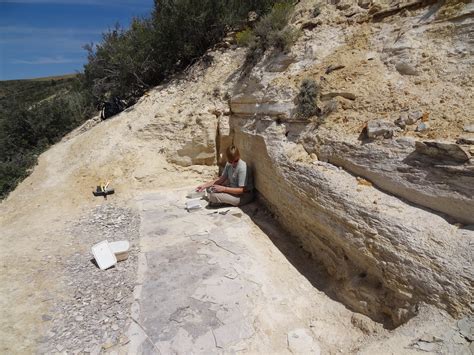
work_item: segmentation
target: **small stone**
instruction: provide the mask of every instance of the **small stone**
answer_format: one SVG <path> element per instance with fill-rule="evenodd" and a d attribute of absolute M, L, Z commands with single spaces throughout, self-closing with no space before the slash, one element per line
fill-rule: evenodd
<path fill-rule="evenodd" d="M 419 341 L 428 342 L 442 342 L 442 339 L 439 338 L 429 334 L 425 333 L 424 335 L 419 338 Z"/>
<path fill-rule="evenodd" d="M 402 128 L 405 128 L 407 124 L 408 117 L 408 113 L 406 112 L 401 112 L 399 117 L 395 122 L 396 125 Z"/>
<path fill-rule="evenodd" d="M 411 65 L 405 62 L 400 62 L 396 64 L 395 67 L 398 72 L 403 75 L 410 75 L 414 76 L 419 75 L 419 74 L 415 68 Z"/>
<path fill-rule="evenodd" d="M 75 319 L 75 321 L 80 322 L 84 320 L 85 319 L 81 316 L 76 316 Z"/>
<path fill-rule="evenodd" d="M 436 348 L 436 344 L 434 344 L 429 342 L 419 341 L 413 346 L 416 348 L 423 351 L 429 352 L 433 352 Z"/>
<path fill-rule="evenodd" d="M 62 352 L 64 350 L 64 346 L 63 346 L 59 344 L 55 346 L 57 347 L 56 348 L 58 352 Z"/>
<path fill-rule="evenodd" d="M 369 186 L 373 186 L 373 184 L 369 181 L 365 179 L 360 177 L 356 177 L 356 178 L 358 185 Z"/>
<path fill-rule="evenodd" d="M 456 142 L 457 144 L 466 145 L 474 145 L 474 137 L 467 137 L 461 136 L 463 137 L 458 138 Z"/>
<path fill-rule="evenodd" d="M 119 326 L 115 324 L 113 324 L 111 328 L 113 329 L 111 330 L 117 331 L 119 328 Z"/>
<path fill-rule="evenodd" d="M 238 275 L 237 273 L 232 271 L 233 272 L 230 272 L 225 275 L 223 275 L 227 278 L 231 279 L 235 279 Z"/>
<path fill-rule="evenodd" d="M 368 9 L 371 5 L 372 4 L 372 0 L 358 0 L 358 6 L 364 9 Z"/>
<path fill-rule="evenodd" d="M 466 132 L 470 133 L 474 133 L 474 123 L 468 123 L 463 126 L 463 130 Z"/>
<path fill-rule="evenodd" d="M 417 124 L 416 131 L 419 132 L 424 132 L 429 130 L 430 128 L 430 124 L 427 122 L 420 122 Z"/>
<path fill-rule="evenodd" d="M 470 341 L 474 341 L 474 324 L 472 320 L 470 321 L 467 317 L 462 319 L 457 322 L 457 326 L 459 327 L 459 331 L 464 337 Z"/>
<path fill-rule="evenodd" d="M 110 340 L 106 341 L 103 345 L 102 343 L 102 349 L 106 350 L 114 346 L 114 343 Z"/>
<path fill-rule="evenodd" d="M 321 350 L 318 344 L 314 340 L 313 338 L 306 329 L 295 329 L 287 334 L 287 338 L 288 346 L 289 350 L 294 354 L 320 354 Z"/>
<path fill-rule="evenodd" d="M 351 323 L 358 328 L 363 332 L 366 334 L 369 334 L 377 332 L 377 328 L 375 323 L 371 319 L 366 316 L 362 315 L 363 314 L 354 313 L 351 318 Z"/>
<path fill-rule="evenodd" d="M 408 124 L 411 125 L 411 124 L 415 124 L 417 121 L 423 117 L 423 112 L 421 111 L 412 111 L 414 112 L 409 112 L 405 121 L 407 125 Z"/>
<path fill-rule="evenodd" d="M 393 136 L 394 132 L 397 128 L 396 127 L 392 122 L 383 120 L 381 119 L 377 119 L 379 120 L 373 120 L 368 122 L 367 125 L 367 137 L 372 139 L 375 138 L 379 137 L 390 138 Z"/>
<path fill-rule="evenodd" d="M 346 9 L 350 8 L 351 4 L 349 1 L 343 1 L 339 2 L 336 6 L 336 8 L 339 10 L 348 10 Z"/>
<path fill-rule="evenodd" d="M 116 303 L 117 302 L 120 302 L 123 298 L 122 294 L 120 291 L 115 298 Z"/>
<path fill-rule="evenodd" d="M 432 157 L 441 160 L 452 160 L 463 163 L 468 161 L 471 157 L 470 153 L 462 146 L 452 143 L 447 142 L 429 141 L 416 141 L 415 144 L 415 149 L 418 153 Z"/>
<path fill-rule="evenodd" d="M 128 318 L 129 317 L 125 314 L 118 314 L 116 318 L 120 320 L 123 320 Z"/>

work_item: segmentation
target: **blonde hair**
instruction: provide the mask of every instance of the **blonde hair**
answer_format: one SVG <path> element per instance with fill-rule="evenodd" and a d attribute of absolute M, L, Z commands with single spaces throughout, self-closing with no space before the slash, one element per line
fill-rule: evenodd
<path fill-rule="evenodd" d="M 226 156 L 228 161 L 230 162 L 240 159 L 240 153 L 238 148 L 233 145 L 230 145 L 226 150 Z"/>

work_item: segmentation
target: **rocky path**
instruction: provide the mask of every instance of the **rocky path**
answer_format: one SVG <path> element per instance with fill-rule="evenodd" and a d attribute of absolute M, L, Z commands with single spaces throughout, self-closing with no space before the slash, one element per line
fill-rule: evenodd
<path fill-rule="evenodd" d="M 250 217 L 265 220 L 264 211 L 256 205 L 250 206 L 243 211 L 237 208 L 225 208 L 217 210 L 202 209 L 194 212 L 188 212 L 184 209 L 185 191 L 171 191 L 143 195 L 138 201 L 141 218 L 141 253 L 139 257 L 138 284 L 134 290 L 135 301 L 132 307 L 133 322 L 129 330 L 128 353 L 200 353 L 205 354 L 238 352 L 277 353 L 347 353 L 355 350 L 365 338 L 363 332 L 351 324 L 352 313 L 317 289 L 288 260 L 284 254 L 290 246 L 282 242 L 282 237 L 274 228 L 273 240 L 280 238 L 280 242 L 275 243 L 252 222 Z M 300 250 L 302 260 L 307 259 L 306 254 Z"/>

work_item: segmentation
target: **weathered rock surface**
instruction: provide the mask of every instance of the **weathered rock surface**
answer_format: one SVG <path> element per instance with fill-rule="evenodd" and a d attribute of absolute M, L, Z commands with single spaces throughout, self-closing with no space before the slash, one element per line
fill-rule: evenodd
<path fill-rule="evenodd" d="M 422 154 L 435 159 L 451 161 L 462 163 L 468 162 L 470 160 L 471 156 L 469 152 L 461 146 L 457 144 L 445 142 L 429 141 L 415 141 L 415 151 Z"/>
<path fill-rule="evenodd" d="M 429 130 L 430 130 L 431 126 L 429 122 L 418 122 L 416 127 L 416 131 L 419 132 L 425 132 Z"/>
<path fill-rule="evenodd" d="M 395 125 L 391 122 L 383 120 L 374 120 L 369 122 L 368 121 L 366 131 L 367 129 L 367 137 L 371 139 L 378 138 L 376 137 L 391 138 L 394 134 L 395 130 L 397 129 L 396 125 Z"/>
<path fill-rule="evenodd" d="M 463 128 L 464 131 L 470 133 L 474 133 L 474 123 L 468 123 L 470 124 L 465 124 Z"/>
<path fill-rule="evenodd" d="M 304 258 L 305 252 L 288 239 L 263 207 L 255 203 L 243 208 L 224 208 L 218 212 L 203 209 L 188 213 L 184 208 L 186 189 L 143 194 L 136 199 L 141 217 L 141 254 L 139 260 L 138 281 L 134 291 L 134 303 L 132 307 L 133 322 L 128 331 L 130 343 L 122 349 L 128 353 L 184 353 L 218 354 L 236 352 L 266 354 L 274 353 L 319 354 L 322 348 L 327 353 L 338 351 L 348 352 L 356 344 L 361 345 L 365 335 L 356 327 L 350 324 L 351 312 L 313 287 L 309 280 L 316 281 L 317 269 L 305 269 L 302 265 L 316 265 L 311 261 Z M 343 329 L 344 337 L 327 335 L 337 333 Z M 309 271 L 306 275 L 299 274 L 298 270 Z M 257 221 L 258 228 L 251 221 Z M 293 260 L 292 266 L 287 258 Z"/>
<path fill-rule="evenodd" d="M 414 76 L 419 75 L 418 71 L 416 70 L 414 66 L 408 63 L 404 62 L 400 62 L 396 64 L 395 67 L 398 72 L 403 75 L 412 75 Z"/>
<path fill-rule="evenodd" d="M 267 66 L 267 70 L 270 72 L 282 72 L 286 70 L 290 64 L 294 63 L 295 62 L 295 58 L 296 57 L 283 54 L 278 54 L 275 58 L 271 58 L 270 62 Z"/>
<path fill-rule="evenodd" d="M 64 285 L 71 297 L 57 302 L 53 308 L 49 310 L 50 314 L 43 315 L 42 320 L 48 323 L 49 329 L 44 340 L 39 343 L 39 353 L 65 352 L 69 353 L 92 352 L 125 344 L 129 340 L 123 335 L 130 322 L 130 309 L 137 268 L 137 258 L 139 251 L 139 216 L 129 209 L 111 204 L 100 206 L 83 216 L 70 227 L 70 231 L 74 236 L 73 244 L 80 245 L 80 251 L 60 261 L 64 268 L 63 274 L 58 281 Z M 118 263 L 113 267 L 105 271 L 98 268 L 90 251 L 91 246 L 103 240 L 113 241 L 120 240 L 127 240 L 130 244 L 129 255 L 127 259 Z"/>
<path fill-rule="evenodd" d="M 280 99 L 251 94 L 240 94 L 231 99 L 230 107 L 233 114 L 246 116 L 253 115 L 264 115 L 284 118 L 288 118 L 292 117 L 295 107 L 292 99 L 285 101 Z"/>
<path fill-rule="evenodd" d="M 466 161 L 467 154 L 464 149 L 455 144 L 445 146 L 452 147 L 453 152 L 450 156 L 448 148 L 443 150 L 435 148 L 430 149 L 431 156 L 426 154 L 427 149 L 419 148 L 423 152 L 418 151 L 416 146 L 425 147 L 424 143 L 405 138 L 379 143 L 362 144 L 355 139 L 350 140 L 346 137 L 345 141 L 321 132 L 316 139 L 305 136 L 305 146 L 308 151 L 315 151 L 319 158 L 325 160 L 342 167 L 354 174 L 366 178 L 382 189 L 417 204 L 446 214 L 464 223 L 470 224 L 474 223 L 474 178 L 470 165 L 463 165 L 459 160 Z M 444 164 L 446 158 L 450 158 L 450 164 Z M 455 170 L 441 167 L 451 166 Z"/>
<path fill-rule="evenodd" d="M 295 162 L 288 159 L 282 145 L 285 140 L 285 126 L 274 122 L 263 126 L 252 120 L 234 118 L 236 136 L 235 141 L 243 150 L 245 159 L 255 167 L 257 188 L 277 215 L 283 226 L 300 238 L 308 251 L 325 265 L 330 275 L 338 281 L 338 298 L 350 307 L 379 321 L 398 325 L 406 321 L 416 313 L 416 305 L 420 302 L 428 302 L 446 309 L 453 314 L 460 314 L 469 308 L 473 277 L 472 270 L 466 269 L 470 259 L 469 244 L 474 236 L 469 231 L 466 237 L 460 238 L 454 228 L 442 218 L 414 207 L 370 187 L 359 189 L 355 178 L 339 169 L 328 169 L 324 166 Z M 339 151 L 345 147 L 332 142 L 332 149 Z M 371 163 L 384 161 L 372 158 Z M 334 154 L 329 160 L 337 160 Z M 465 199 L 465 204 L 473 203 Z"/>

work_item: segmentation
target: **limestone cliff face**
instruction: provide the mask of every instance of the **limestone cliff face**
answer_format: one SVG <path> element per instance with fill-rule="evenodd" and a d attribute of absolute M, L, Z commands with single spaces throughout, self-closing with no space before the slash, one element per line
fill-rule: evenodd
<path fill-rule="evenodd" d="M 292 25 L 301 29 L 302 35 L 289 54 L 281 55 L 268 54 L 236 87 L 230 101 L 231 127 L 235 142 L 255 171 L 257 189 L 281 222 L 327 270 L 336 281 L 337 296 L 351 307 L 380 321 L 389 321 L 394 325 L 401 324 L 415 314 L 420 302 L 435 304 L 456 315 L 469 309 L 473 277 L 471 269 L 473 230 L 449 223 L 474 224 L 474 175 L 472 134 L 462 130 L 472 119 L 472 39 L 468 27 L 472 27 L 474 6 L 464 3 L 454 8 L 411 7 L 386 17 L 388 4 L 362 6 L 352 2 L 323 6 L 321 16 L 312 19 L 311 11 L 315 3 L 307 1 L 300 4 L 293 17 Z M 320 85 L 319 106 L 333 108 L 321 119 L 304 121 L 297 119 L 295 101 L 301 81 L 306 78 L 315 79 Z M 367 136 L 367 122 L 377 119 L 386 122 L 391 131 Z M 378 11 L 380 15 L 370 18 L 370 14 Z"/>
<path fill-rule="evenodd" d="M 469 305 L 472 289 L 472 273 L 468 267 L 471 254 L 469 246 L 473 233 L 452 226 L 439 216 L 410 205 L 395 197 L 386 194 L 370 186 L 360 185 L 355 177 L 333 165 L 314 160 L 309 155 L 303 156 L 297 144 L 284 137 L 289 125 L 255 119 L 235 119 L 236 132 L 235 141 L 242 149 L 247 160 L 254 167 L 257 188 L 279 220 L 294 236 L 300 238 L 304 247 L 318 260 L 322 263 L 335 281 L 334 290 L 338 298 L 350 307 L 379 321 L 399 325 L 415 314 L 417 305 L 421 302 L 436 304 L 454 314 L 462 313 Z"/>

